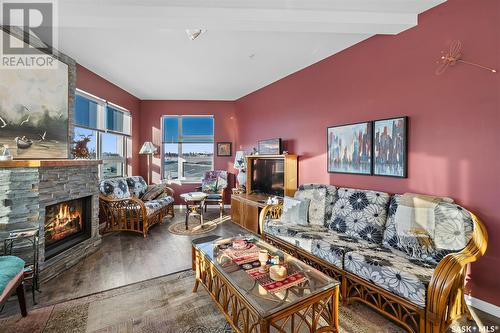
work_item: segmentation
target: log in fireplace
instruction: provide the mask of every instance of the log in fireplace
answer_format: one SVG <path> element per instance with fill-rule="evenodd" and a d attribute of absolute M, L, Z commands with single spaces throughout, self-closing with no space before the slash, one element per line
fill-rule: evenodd
<path fill-rule="evenodd" d="M 45 259 L 49 259 L 54 256 L 87 239 L 91 237 L 91 200 L 91 196 L 80 198 L 66 201 L 51 205 L 46 207 L 45 218 Z"/>

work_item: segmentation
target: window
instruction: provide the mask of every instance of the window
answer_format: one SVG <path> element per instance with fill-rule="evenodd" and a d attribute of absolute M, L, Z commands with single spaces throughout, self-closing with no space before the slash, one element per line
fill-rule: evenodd
<path fill-rule="evenodd" d="M 108 178 L 126 175 L 126 161 L 131 152 L 130 138 L 131 130 L 131 118 L 128 111 L 118 106 L 84 92 L 77 90 L 75 105 L 74 124 L 75 122 L 74 135 L 74 142 L 88 137 L 89 141 L 87 145 L 91 158 L 96 159 L 102 159 L 103 163 L 101 167 L 101 178 Z"/>
<path fill-rule="evenodd" d="M 184 182 L 200 182 L 206 171 L 213 170 L 214 144 L 214 120 L 213 116 L 164 116 L 162 119 L 163 133 L 163 177 L 167 179 L 178 179 Z"/>

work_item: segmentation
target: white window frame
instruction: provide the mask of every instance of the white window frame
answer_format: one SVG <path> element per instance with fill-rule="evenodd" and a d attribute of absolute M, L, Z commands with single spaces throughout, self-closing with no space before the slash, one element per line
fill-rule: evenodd
<path fill-rule="evenodd" d="M 96 128 L 89 127 L 76 124 L 73 118 L 73 131 L 74 133 L 76 128 L 80 128 L 90 130 L 96 132 L 96 159 L 104 161 L 99 166 L 99 175 L 100 179 L 104 179 L 104 162 L 116 162 L 121 163 L 121 171 L 119 177 L 126 177 L 128 173 L 128 165 L 127 161 L 131 154 L 131 151 L 129 151 L 127 141 L 131 139 L 132 127 L 131 114 L 127 109 L 79 89 L 76 89 L 76 94 L 93 101 L 97 103 L 98 106 L 97 111 L 97 124 Z M 125 116 L 129 118 L 128 124 L 129 124 L 129 134 L 127 134 L 107 129 L 106 122 L 105 107 L 108 105 L 120 111 L 124 112 Z M 104 133 L 113 134 L 121 137 L 122 142 L 121 146 L 122 157 L 102 157 L 102 134 Z"/>
<path fill-rule="evenodd" d="M 160 152 L 161 150 L 161 178 L 165 179 L 165 159 L 164 155 L 165 153 L 164 148 L 165 144 L 173 144 L 171 143 L 167 143 L 163 141 L 164 137 L 164 118 L 169 117 L 177 117 L 178 121 L 178 142 L 176 143 L 178 147 L 178 176 L 177 180 L 181 182 L 181 184 L 201 184 L 202 178 L 198 179 L 190 178 L 186 178 L 182 176 L 184 172 L 182 160 L 183 160 L 182 149 L 182 144 L 196 143 L 201 144 L 208 144 L 212 143 L 212 149 L 211 170 L 215 169 L 214 168 L 215 158 L 215 117 L 212 115 L 163 115 L 160 120 L 161 124 L 161 128 L 162 142 Z M 207 118 L 211 117 L 214 121 L 213 122 L 213 135 L 198 135 L 182 136 L 182 118 L 189 118 L 187 117 L 197 118 Z M 202 140 L 211 139 L 213 142 L 182 142 L 182 139 L 198 139 Z"/>

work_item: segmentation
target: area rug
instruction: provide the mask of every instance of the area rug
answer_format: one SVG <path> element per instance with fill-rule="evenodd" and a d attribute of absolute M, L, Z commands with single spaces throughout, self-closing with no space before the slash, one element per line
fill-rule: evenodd
<path fill-rule="evenodd" d="M 190 270 L 114 289 L 72 300 L 31 310 L 28 317 L 23 318 L 18 315 L 0 321 L 0 332 L 58 333 L 110 332 L 171 333 L 231 333 L 232 329 L 204 289 L 200 287 L 197 293 L 192 293 L 194 274 Z M 339 312 L 340 332 L 366 333 L 379 332 L 403 332 L 403 330 L 365 306 L 356 303 L 347 307 L 341 305 Z"/>
<path fill-rule="evenodd" d="M 185 223 L 184 221 L 172 223 L 168 228 L 168 231 L 173 234 L 178 235 L 185 235 L 187 236 L 198 235 L 210 232 L 216 229 L 218 224 L 222 223 L 226 221 L 230 220 L 230 216 L 224 216 L 221 218 L 216 218 L 212 220 L 205 220 L 202 226 L 198 220 L 193 219 L 195 218 L 190 218 L 188 224 L 188 230 L 186 230 Z"/>

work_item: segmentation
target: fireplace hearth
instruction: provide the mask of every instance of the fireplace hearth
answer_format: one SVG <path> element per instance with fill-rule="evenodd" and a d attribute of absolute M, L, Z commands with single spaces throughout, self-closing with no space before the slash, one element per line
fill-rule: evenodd
<path fill-rule="evenodd" d="M 45 220 L 44 229 L 45 227 L 45 258 L 49 259 L 54 256 L 91 237 L 91 196 L 87 197 L 70 200 L 51 205 L 46 207 Z"/>
<path fill-rule="evenodd" d="M 98 250 L 101 240 L 98 215 L 99 211 L 99 165 L 102 161 L 92 160 L 19 160 L 0 163 L 0 186 L 5 190 L 1 193 L 4 197 L 0 201 L 0 250 L 4 240 L 12 232 L 38 228 L 39 232 L 39 255 L 40 279 L 42 283 L 55 277 L 77 264 L 86 257 Z M 17 255 L 29 262 L 33 252 L 32 248 L 28 246 L 21 246 Z"/>

